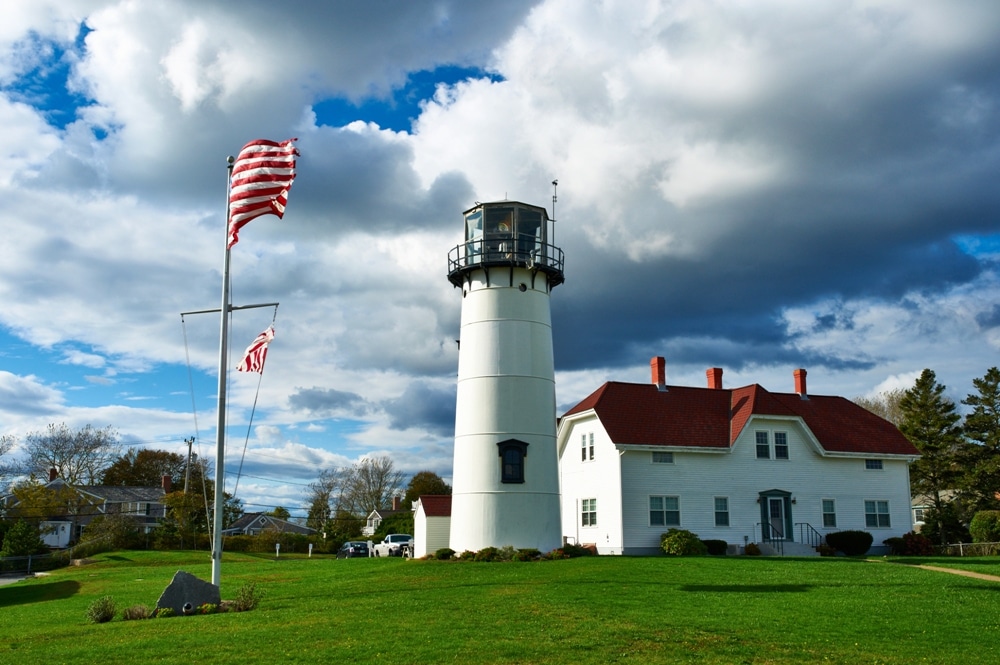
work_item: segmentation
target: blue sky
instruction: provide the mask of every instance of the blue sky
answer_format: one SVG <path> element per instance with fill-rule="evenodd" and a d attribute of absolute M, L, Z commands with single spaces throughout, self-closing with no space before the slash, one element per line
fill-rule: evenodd
<path fill-rule="evenodd" d="M 299 171 L 284 220 L 262 217 L 245 228 L 233 253 L 233 303 L 279 302 L 276 331 L 258 396 L 256 376 L 231 376 L 228 471 L 244 463 L 238 493 L 251 510 L 281 504 L 302 515 L 305 489 L 320 471 L 384 453 L 408 474 L 428 468 L 450 479 L 460 297 L 446 279 L 446 255 L 462 234 L 461 212 L 474 202 L 510 198 L 550 207 L 552 179 L 560 179 L 557 242 L 566 253 L 566 281 L 552 295 L 558 405 L 564 411 L 608 380 L 647 381 L 650 356 L 666 356 L 669 383 L 704 386 L 706 367 L 723 367 L 726 387 L 758 383 L 774 391 L 792 391 L 792 369 L 807 368 L 810 392 L 851 397 L 909 385 L 925 366 L 934 369 L 957 402 L 996 361 L 1000 341 L 1000 187 L 1000 9 L 992 2 L 963 0 L 943 6 L 890 0 L 866 5 L 782 0 L 764 5 L 686 0 L 666 6 L 565 0 L 488 2 L 399 2 L 377 9 L 344 2 L 242 3 L 173 0 L 145 3 L 36 0 L 5 6 L 0 35 L 0 185 L 5 238 L 0 257 L 0 434 L 20 437 L 54 423 L 116 427 L 124 444 L 184 452 L 188 436 L 197 436 L 201 455 L 214 458 L 218 321 L 215 315 L 180 317 L 181 312 L 218 307 L 223 249 L 225 158 L 251 139 L 299 137 Z M 233 357 L 271 322 L 271 310 L 242 310 L 233 318 Z"/>

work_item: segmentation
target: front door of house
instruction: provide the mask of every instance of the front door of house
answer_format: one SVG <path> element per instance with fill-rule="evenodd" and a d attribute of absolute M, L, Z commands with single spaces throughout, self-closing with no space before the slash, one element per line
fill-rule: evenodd
<path fill-rule="evenodd" d="M 767 504 L 768 524 L 766 529 L 770 532 L 769 539 L 785 539 L 784 528 L 785 523 L 784 506 L 784 499 L 781 497 L 767 497 Z"/>

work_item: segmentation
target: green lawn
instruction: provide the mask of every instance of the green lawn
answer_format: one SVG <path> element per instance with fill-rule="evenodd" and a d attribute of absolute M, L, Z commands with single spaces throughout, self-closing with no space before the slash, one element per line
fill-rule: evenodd
<path fill-rule="evenodd" d="M 791 559 L 748 557 L 641 558 L 599 557 L 536 563 L 464 563 L 387 559 L 269 558 L 227 553 L 222 566 L 222 598 L 229 599 L 246 582 L 255 581 L 267 594 L 253 612 L 95 624 L 86 621 L 86 609 L 95 598 L 111 594 L 120 608 L 139 603 L 152 606 L 177 569 L 210 579 L 210 563 L 205 553 L 124 552 L 98 557 L 98 562 L 0 588 L 0 664 L 117 663 L 417 663 L 963 663 L 1000 663 L 1000 584 L 888 563 L 838 558 Z"/>

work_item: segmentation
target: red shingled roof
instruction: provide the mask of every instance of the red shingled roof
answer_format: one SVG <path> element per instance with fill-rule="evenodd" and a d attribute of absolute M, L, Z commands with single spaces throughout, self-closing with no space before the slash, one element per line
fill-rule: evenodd
<path fill-rule="evenodd" d="M 668 386 L 666 391 L 659 391 L 655 385 L 609 382 L 567 411 L 563 418 L 593 409 L 615 444 L 678 446 L 705 448 L 728 448 L 734 443 L 752 415 L 801 417 L 826 451 L 880 455 L 920 455 L 915 447 L 890 423 L 842 397 L 813 396 L 803 399 L 797 394 L 773 393 L 756 384 L 734 389 L 717 389 Z"/>
<path fill-rule="evenodd" d="M 428 517 L 451 517 L 452 495 L 421 495 L 419 498 L 425 514 Z"/>

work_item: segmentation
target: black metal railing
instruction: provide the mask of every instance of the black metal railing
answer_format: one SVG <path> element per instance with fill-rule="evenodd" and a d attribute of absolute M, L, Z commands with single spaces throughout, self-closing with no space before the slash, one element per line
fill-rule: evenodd
<path fill-rule="evenodd" d="M 795 524 L 799 531 L 799 542 L 803 543 L 815 548 L 824 543 L 826 537 L 808 523 L 802 522 Z"/>
<path fill-rule="evenodd" d="M 766 522 L 755 525 L 759 528 L 761 536 L 761 542 L 771 547 L 776 554 L 783 555 L 785 538 L 782 525 L 779 523 Z"/>
<path fill-rule="evenodd" d="M 562 283 L 564 279 L 564 254 L 561 249 L 550 244 L 536 241 L 532 235 L 517 239 L 512 237 L 500 238 L 481 238 L 465 242 L 453 248 L 448 255 L 448 268 L 449 280 L 457 286 L 461 286 L 463 276 L 466 271 L 482 267 L 520 267 L 542 272 L 547 275 L 552 286 Z"/>

